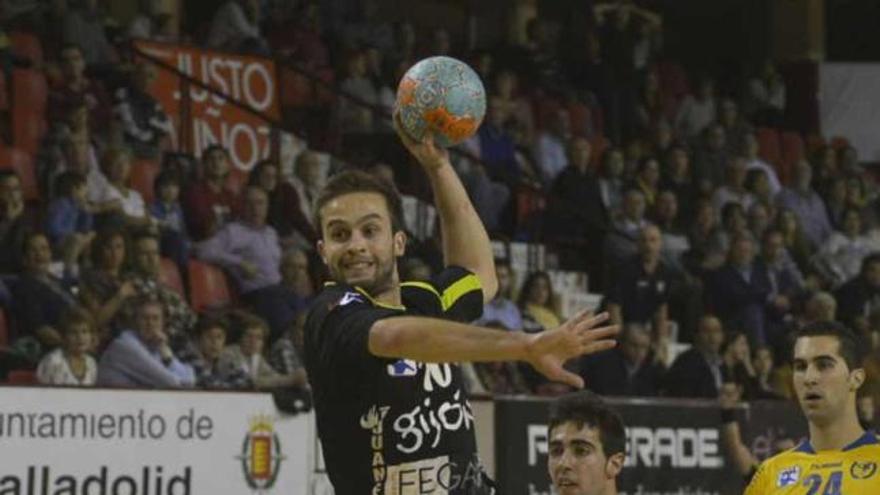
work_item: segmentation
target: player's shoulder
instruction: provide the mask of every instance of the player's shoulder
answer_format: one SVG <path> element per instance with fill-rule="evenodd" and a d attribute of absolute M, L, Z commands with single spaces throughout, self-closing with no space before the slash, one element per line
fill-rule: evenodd
<path fill-rule="evenodd" d="M 373 308 L 373 301 L 366 292 L 356 287 L 345 284 L 331 283 L 324 284 L 322 289 L 315 297 L 309 307 L 306 328 L 320 326 L 323 321 L 331 312 L 338 311 L 355 310 L 361 308 Z"/>
<path fill-rule="evenodd" d="M 768 490 L 785 488 L 798 482 L 805 468 L 804 463 L 810 461 L 811 454 L 805 452 L 803 443 L 791 449 L 779 453 L 763 461 L 758 468 L 746 492 L 747 495 L 755 495 L 769 493 Z"/>
<path fill-rule="evenodd" d="M 444 312 L 460 301 L 467 299 L 473 295 L 478 295 L 480 303 L 482 302 L 482 286 L 478 277 L 472 272 L 462 267 L 456 266 L 449 266 L 427 281 L 406 281 L 401 284 L 402 296 L 408 307 L 412 304 L 423 306 L 427 303 L 430 307 L 436 305 L 438 310 Z"/>

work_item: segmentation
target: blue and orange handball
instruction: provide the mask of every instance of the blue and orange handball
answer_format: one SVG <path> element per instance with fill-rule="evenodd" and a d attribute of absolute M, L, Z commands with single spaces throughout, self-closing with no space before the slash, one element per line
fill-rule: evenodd
<path fill-rule="evenodd" d="M 471 137 L 478 129 L 484 117 L 486 109 L 486 95 L 484 87 L 477 73 L 465 63 L 453 58 L 442 56 L 437 56 L 422 60 L 409 69 L 400 81 L 397 92 L 396 104 L 399 114 L 401 126 L 408 135 L 420 141 L 429 133 L 433 134 L 435 144 L 445 147 L 453 146 Z"/>

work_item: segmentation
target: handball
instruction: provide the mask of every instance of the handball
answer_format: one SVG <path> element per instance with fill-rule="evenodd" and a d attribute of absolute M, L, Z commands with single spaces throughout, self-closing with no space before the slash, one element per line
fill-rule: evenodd
<path fill-rule="evenodd" d="M 417 141 L 421 141 L 426 135 L 431 134 L 436 145 L 444 147 L 454 146 L 475 134 L 484 117 L 486 108 L 486 96 L 484 87 L 477 73 L 465 63 L 453 58 L 442 56 L 437 56 L 421 60 L 408 70 L 399 83 L 395 105 L 399 115 L 399 122 L 404 132 Z"/>

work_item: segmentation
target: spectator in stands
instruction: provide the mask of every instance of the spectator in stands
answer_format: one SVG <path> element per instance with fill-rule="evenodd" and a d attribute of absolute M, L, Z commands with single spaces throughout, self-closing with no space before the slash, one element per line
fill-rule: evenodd
<path fill-rule="evenodd" d="M 755 239 L 760 239 L 763 237 L 763 233 L 770 227 L 771 221 L 771 214 L 766 204 L 757 201 L 752 204 L 747 213 L 747 219 L 748 229 Z"/>
<path fill-rule="evenodd" d="M 58 177 L 55 189 L 58 195 L 49 205 L 47 213 L 47 220 L 46 231 L 54 250 L 67 265 L 75 266 L 81 254 L 87 250 L 95 235 L 93 228 L 93 218 L 87 204 L 87 194 L 85 177 L 75 172 L 66 172 Z"/>
<path fill-rule="evenodd" d="M 638 254 L 627 260 L 621 265 L 607 294 L 607 303 L 612 322 L 619 325 L 627 323 L 638 323 L 652 329 L 655 335 L 662 336 L 668 335 L 668 304 L 669 292 L 672 280 L 669 270 L 661 260 L 662 235 L 660 229 L 654 225 L 645 225 L 638 234 Z"/>
<path fill-rule="evenodd" d="M 183 203 L 184 211 L 187 216 L 187 222 L 188 230 L 194 241 L 203 240 L 211 236 L 230 219 L 238 204 L 238 195 L 229 187 L 230 159 L 228 151 L 219 145 L 211 145 L 202 152 L 202 177 L 186 191 Z"/>
<path fill-rule="evenodd" d="M 510 70 L 502 70 L 495 77 L 494 92 L 492 96 L 496 98 L 496 103 L 503 108 L 503 112 L 509 117 L 510 121 L 508 125 L 514 129 L 515 134 L 518 134 L 517 141 L 523 143 L 532 143 L 535 132 L 535 126 L 533 119 L 531 103 L 519 93 L 519 83 L 516 73 Z"/>
<path fill-rule="evenodd" d="M 39 383 L 47 385 L 88 386 L 94 385 L 97 377 L 97 365 L 95 360 L 90 354 L 94 348 L 95 342 L 95 333 L 94 322 L 90 314 L 84 309 L 74 306 L 67 310 L 61 319 L 58 326 L 62 341 L 61 346 L 44 356 L 39 363 L 36 373 Z"/>
<path fill-rule="evenodd" d="M 379 102 L 376 88 L 368 76 L 366 53 L 362 50 L 354 50 L 346 56 L 343 76 L 340 82 L 340 89 L 343 94 L 339 97 L 337 110 L 339 114 L 339 130 L 344 137 L 348 135 L 364 135 L 372 133 L 374 129 L 374 108 Z"/>
<path fill-rule="evenodd" d="M 432 236 L 436 227 L 437 211 L 433 205 L 413 195 L 400 193 L 404 217 L 404 226 L 410 240 L 419 241 L 425 241 Z M 369 172 L 392 184 L 397 184 L 392 167 L 386 163 L 376 162 L 370 167 Z M 462 177 L 467 185 L 474 186 L 473 182 L 467 181 L 474 178 Z M 492 197 L 491 201 L 499 201 L 499 197 Z"/>
<path fill-rule="evenodd" d="M 575 145 L 572 139 L 583 141 L 589 149 L 589 143 L 583 138 L 572 138 L 571 133 L 569 112 L 563 108 L 557 108 L 549 117 L 549 121 L 544 130 L 539 132 L 535 143 L 534 156 L 540 171 L 541 181 L 547 186 L 551 185 L 555 179 L 570 162 L 570 155 L 565 151 Z M 510 118 L 510 114 L 508 108 L 502 111 Z M 500 104 L 497 99 L 495 104 Z M 586 160 L 589 161 L 589 153 Z"/>
<path fill-rule="evenodd" d="M 666 130 L 671 131 L 671 128 L 665 120 L 666 115 L 665 102 L 661 90 L 657 73 L 650 69 L 643 74 L 636 108 L 637 128 L 639 134 L 647 135 L 653 130 L 657 130 L 661 125 Z"/>
<path fill-rule="evenodd" d="M 880 253 L 873 253 L 862 260 L 860 272 L 858 276 L 847 281 L 835 291 L 835 297 L 839 304 L 840 321 L 864 334 L 869 327 L 867 318 L 880 304 Z"/>
<path fill-rule="evenodd" d="M 118 229 L 103 229 L 97 233 L 91 247 L 91 268 L 82 273 L 79 296 L 83 305 L 92 315 L 95 321 L 97 342 L 101 348 L 109 336 L 110 325 L 128 299 L 136 294 L 134 283 L 123 276 L 123 267 L 126 257 L 126 240 L 123 231 Z"/>
<path fill-rule="evenodd" d="M 782 232 L 786 248 L 803 273 L 806 271 L 810 265 L 809 260 L 813 253 L 811 246 L 801 226 L 800 220 L 793 211 L 783 208 L 779 208 L 777 218 L 776 227 Z"/>
<path fill-rule="evenodd" d="M 651 332 L 647 326 L 637 323 L 628 323 L 623 326 L 619 347 L 583 358 L 580 365 L 580 374 L 585 380 L 586 388 L 600 395 L 610 396 L 651 397 L 659 395 L 665 370 L 662 364 L 657 361 L 651 350 Z"/>
<path fill-rule="evenodd" d="M 696 137 L 710 124 L 716 120 L 716 99 L 714 83 L 710 78 L 704 78 L 699 81 L 696 94 L 685 96 L 680 105 L 675 121 L 676 134 L 686 140 Z"/>
<path fill-rule="evenodd" d="M 96 217 L 96 223 L 100 226 L 109 223 L 116 223 L 130 227 L 143 227 L 153 225 L 153 221 L 148 212 L 143 198 L 139 192 L 128 187 L 131 164 L 131 154 L 126 148 L 114 147 L 108 149 L 104 154 L 102 161 L 102 168 L 107 181 L 107 186 L 95 197 L 90 199 L 99 205 L 105 205 L 103 208 L 99 207 L 100 214 Z"/>
<path fill-rule="evenodd" d="M 770 285 L 768 315 L 768 326 L 776 328 L 780 327 L 790 314 L 805 288 L 803 275 L 786 249 L 782 232 L 776 229 L 768 229 L 763 233 L 762 240 L 761 253 L 756 263 L 760 270 L 765 271 Z M 777 333 L 773 331 L 769 333 Z"/>
<path fill-rule="evenodd" d="M 83 0 L 73 5 L 66 11 L 62 23 L 61 30 L 64 43 L 77 45 L 81 51 L 82 56 L 86 64 L 90 66 L 105 67 L 118 62 L 118 55 L 108 39 L 104 28 L 103 17 L 98 8 L 98 0 Z"/>
<path fill-rule="evenodd" d="M 298 313 L 305 310 L 312 299 L 316 289 L 311 272 L 308 252 L 300 248 L 295 247 L 285 251 L 281 259 L 280 269 L 281 275 L 281 284 L 287 293 L 287 297 Z"/>
<path fill-rule="evenodd" d="M 521 311 L 523 318 L 523 329 L 531 333 L 539 332 L 547 329 L 554 328 L 562 321 L 559 312 L 559 300 L 553 289 L 551 280 L 548 274 L 542 271 L 534 271 L 528 275 L 520 291 L 517 304 Z"/>
<path fill-rule="evenodd" d="M 763 66 L 761 71 L 749 80 L 746 101 L 748 113 L 753 121 L 757 124 L 772 127 L 779 127 L 783 124 L 786 105 L 786 87 L 784 81 L 771 61 L 767 61 Z"/>
<path fill-rule="evenodd" d="M 260 2 L 256 0 L 226 0 L 215 13 L 206 41 L 208 47 L 220 50 L 235 52 L 248 52 L 260 54 L 267 54 L 269 50 L 268 44 L 262 35 L 260 28 Z"/>
<path fill-rule="evenodd" d="M 662 233 L 662 249 L 663 261 L 676 271 L 683 271 L 683 257 L 690 248 L 690 243 L 681 221 L 679 213 L 679 203 L 674 191 L 670 190 L 661 190 L 657 197 L 652 217 L 653 221 Z"/>
<path fill-rule="evenodd" d="M 760 151 L 758 140 L 754 132 L 748 132 L 743 135 L 741 145 L 738 151 L 745 159 L 747 163 L 747 167 L 750 175 L 755 171 L 763 172 L 767 181 L 769 188 L 771 197 L 776 195 L 780 191 L 782 187 L 781 183 L 775 170 L 772 165 L 763 160 L 759 155 Z M 747 179 L 747 183 L 752 182 Z"/>
<path fill-rule="evenodd" d="M 32 232 L 25 237 L 22 257 L 23 271 L 12 287 L 12 292 L 14 304 L 13 309 L 16 325 L 16 340 L 24 339 L 39 345 L 33 348 L 37 351 L 33 357 L 37 357 L 62 343 L 62 337 L 57 328 L 62 314 L 77 303 L 70 289 L 74 281 L 69 272 L 64 273 L 63 278 L 52 272 L 52 254 L 48 239 L 40 232 Z"/>
<path fill-rule="evenodd" d="M 694 164 L 693 173 L 699 192 L 706 194 L 723 183 L 725 175 L 725 170 L 730 162 L 727 146 L 727 140 L 724 127 L 717 123 L 709 126 L 702 133 L 703 139 L 694 156 Z"/>
<path fill-rule="evenodd" d="M 646 208 L 653 209 L 659 191 L 660 177 L 660 168 L 658 160 L 650 156 L 640 159 L 632 186 L 638 189 L 642 192 L 645 199 Z"/>
<path fill-rule="evenodd" d="M 800 160 L 794 167 L 793 185 L 782 189 L 778 195 L 777 200 L 780 207 L 792 211 L 796 216 L 806 238 L 813 247 L 819 246 L 832 234 L 832 227 L 823 201 L 811 186 L 812 176 L 812 170 L 810 164 L 804 160 Z"/>
<path fill-rule="evenodd" d="M 524 326 L 521 310 L 513 301 L 514 278 L 512 269 L 507 260 L 496 260 L 495 265 L 498 290 L 494 298 L 484 305 L 483 313 L 477 324 L 487 324 L 494 321 L 498 326 L 507 330 L 522 331 Z"/>
<path fill-rule="evenodd" d="M 726 141 L 729 153 L 736 154 L 743 146 L 744 140 L 746 135 L 752 132 L 750 126 L 741 117 L 737 103 L 731 98 L 724 98 L 719 102 L 718 113 L 718 123 L 725 129 Z"/>
<path fill-rule="evenodd" d="M 746 177 L 744 183 L 745 190 L 754 198 L 756 204 L 761 204 L 768 208 L 775 206 L 775 195 L 772 191 L 767 175 L 764 171 L 757 169 L 751 169 L 746 173 Z"/>
<path fill-rule="evenodd" d="M 709 256 L 716 255 L 721 255 L 726 258 L 732 244 L 732 239 L 736 236 L 744 232 L 748 232 L 748 226 L 744 211 L 741 205 L 735 202 L 731 202 L 724 205 L 720 211 L 721 225 L 721 229 L 717 230 L 711 239 L 711 243 L 709 247 Z"/>
<path fill-rule="evenodd" d="M 80 165 L 84 171 L 90 171 L 93 164 L 95 172 L 99 170 L 95 145 L 90 127 L 89 109 L 84 99 L 76 98 L 66 103 L 66 107 L 51 110 L 58 113 L 60 118 L 54 119 L 47 123 L 49 127 L 42 139 L 35 156 L 36 172 L 40 190 L 46 197 L 54 197 L 53 182 L 56 177 L 65 171 L 77 168 L 77 164 L 69 163 L 80 159 L 84 162 L 92 162 Z M 82 150 L 76 150 L 68 156 L 68 143 L 73 140 L 83 143 Z"/>
<path fill-rule="evenodd" d="M 824 279 L 833 287 L 837 288 L 847 281 L 858 276 L 862 262 L 871 253 L 880 251 L 880 244 L 876 235 L 868 235 L 863 232 L 861 215 L 859 211 L 853 208 L 848 208 L 844 211 L 842 229 L 833 233 L 821 246 L 812 259 L 813 265 Z"/>
<path fill-rule="evenodd" d="M 175 261 L 182 273 L 186 272 L 190 248 L 190 241 L 180 200 L 181 181 L 179 173 L 171 168 L 166 168 L 155 178 L 153 187 L 155 200 L 149 205 L 149 210 L 154 222 L 158 226 L 160 237 L 160 251 L 162 255 Z"/>
<path fill-rule="evenodd" d="M 745 160 L 741 157 L 732 157 L 725 169 L 725 184 L 716 189 L 713 195 L 713 202 L 717 211 L 720 215 L 722 208 L 727 204 L 732 202 L 740 205 L 743 211 L 748 211 L 755 200 L 745 187 L 745 182 L 747 171 L 747 165 Z"/>
<path fill-rule="evenodd" d="M 837 157 L 837 153 L 833 146 L 827 145 L 819 148 L 808 158 L 812 166 L 812 188 L 820 194 L 826 193 L 833 179 L 840 175 Z"/>
<path fill-rule="evenodd" d="M 598 181 L 591 171 L 589 166 L 591 149 L 588 141 L 583 138 L 575 138 L 571 143 L 569 150 L 570 163 L 557 177 L 550 190 L 546 221 L 547 235 L 553 238 L 562 238 L 576 240 L 596 239 L 605 230 L 607 223 L 605 209 L 603 205 Z M 609 199 L 612 192 L 609 186 Z"/>
<path fill-rule="evenodd" d="M 26 213 L 20 178 L 12 169 L 0 169 L 0 243 L 3 247 L 0 251 L 0 273 L 7 274 L 16 272 L 21 267 L 21 255 L 23 251 L 26 234 L 35 223 L 31 219 L 30 215 Z"/>
<path fill-rule="evenodd" d="M 425 261 L 418 257 L 409 255 L 403 258 L 400 263 L 400 276 L 401 280 L 416 282 L 429 282 L 432 277 L 432 270 L 430 265 Z"/>
<path fill-rule="evenodd" d="M 121 126 L 126 144 L 137 158 L 158 159 L 161 154 L 162 142 L 172 131 L 171 121 L 160 103 L 149 93 L 149 89 L 157 77 L 157 68 L 149 63 L 143 62 L 135 65 L 130 77 L 129 83 L 118 88 L 114 94 L 114 113 Z"/>
<path fill-rule="evenodd" d="M 241 311 L 235 315 L 240 333 L 240 337 L 237 343 L 226 347 L 219 359 L 219 369 L 237 369 L 243 371 L 250 379 L 257 389 L 269 389 L 303 385 L 305 377 L 303 373 L 292 375 L 282 375 L 270 365 L 263 355 L 270 329 L 264 320 L 254 315 Z"/>
<path fill-rule="evenodd" d="M 143 295 L 134 302 L 135 317 L 132 321 L 133 326 L 123 331 L 105 350 L 99 362 L 97 382 L 98 386 L 155 388 L 187 388 L 195 386 L 196 378 L 192 367 L 181 362 L 172 351 L 166 331 L 162 303 L 155 299 Z"/>
<path fill-rule="evenodd" d="M 767 342 L 767 336 L 765 332 L 766 308 L 771 287 L 767 272 L 762 270 L 755 262 L 754 241 L 749 233 L 741 233 L 735 235 L 731 240 L 728 262 L 711 278 L 709 296 L 712 306 L 724 323 L 726 328 L 747 332 L 751 342 L 762 344 Z"/>
<path fill-rule="evenodd" d="M 557 47 L 547 20 L 535 17 L 526 22 L 526 41 L 522 47 L 522 57 L 524 66 L 520 73 L 527 74 L 532 78 L 531 84 L 544 87 L 558 88 L 562 80 L 561 66 L 557 53 Z"/>
<path fill-rule="evenodd" d="M 765 346 L 759 346 L 753 351 L 752 364 L 755 373 L 755 377 L 754 381 L 755 385 L 755 397 L 761 399 L 779 399 L 783 397 L 776 388 L 773 380 L 774 362 L 774 357 L 772 348 Z"/>
<path fill-rule="evenodd" d="M 485 120 L 478 131 L 476 136 L 465 142 L 470 144 L 473 152 L 482 160 L 489 178 L 509 185 L 516 185 L 524 171 L 520 167 L 516 157 L 515 138 L 509 131 L 506 125 L 509 116 L 504 103 L 496 97 L 488 97 Z"/>
<path fill-rule="evenodd" d="M 748 400 L 756 399 L 756 374 L 751 359 L 751 353 L 747 335 L 741 332 L 732 332 L 727 335 L 724 343 L 721 348 L 722 368 L 723 379 L 725 383 L 736 383 L 743 391 L 743 397 Z"/>
<path fill-rule="evenodd" d="M 700 321 L 694 347 L 686 351 L 677 357 L 665 377 L 665 391 L 667 396 L 681 398 L 717 398 L 722 382 L 722 362 L 720 351 L 724 339 L 724 335 L 721 322 L 717 317 L 710 315 L 704 315 Z"/>
<path fill-rule="evenodd" d="M 695 209 L 694 220 L 688 232 L 688 238 L 691 249 L 686 256 L 687 264 L 692 272 L 700 274 L 707 270 L 711 270 L 720 266 L 724 260 L 725 253 L 717 247 L 716 239 L 721 235 L 716 213 L 710 199 L 704 198 L 697 202 Z"/>
<path fill-rule="evenodd" d="M 621 216 L 613 221 L 612 227 L 605 239 L 605 258 L 608 268 L 615 269 L 623 262 L 636 254 L 638 238 L 642 229 L 648 225 L 645 215 L 646 202 L 643 194 L 639 189 L 631 188 L 625 194 Z"/>
<path fill-rule="evenodd" d="M 315 202 L 323 186 L 324 178 L 322 174 L 320 161 L 316 152 L 305 150 L 297 156 L 295 163 L 294 176 L 291 180 L 291 183 L 296 190 L 299 200 L 299 209 L 311 225 L 314 220 L 314 210 Z"/>
<path fill-rule="evenodd" d="M 841 230 L 843 226 L 843 221 L 844 211 L 848 208 L 847 199 L 847 179 L 841 176 L 839 176 L 831 180 L 823 196 L 832 227 L 836 230 Z"/>
<path fill-rule="evenodd" d="M 616 217 L 620 213 L 625 187 L 623 176 L 625 163 L 623 153 L 619 148 L 612 147 L 605 150 L 602 157 L 602 165 L 600 175 L 598 179 L 599 191 L 606 216 L 610 218 Z"/>
<path fill-rule="evenodd" d="M 362 0 L 355 5 L 353 14 L 354 20 L 344 25 L 341 34 L 342 42 L 349 46 L 360 46 L 369 45 L 374 46 L 388 53 L 392 52 L 394 48 L 394 35 L 392 27 L 380 13 L 379 2 L 372 0 Z"/>
<path fill-rule="evenodd" d="M 189 329 L 196 323 L 196 315 L 184 299 L 182 295 L 169 287 L 161 280 L 161 266 L 160 243 L 159 239 L 152 231 L 144 230 L 135 233 L 132 239 L 131 266 L 130 276 L 138 295 L 151 297 L 161 303 L 163 311 L 165 332 L 173 348 L 178 350 L 187 337 Z"/>
<path fill-rule="evenodd" d="M 293 377 L 293 385 L 299 387 L 308 386 L 304 362 L 302 357 L 303 347 L 303 328 L 307 315 L 307 311 L 300 311 L 289 326 L 288 331 L 278 339 L 271 347 L 269 358 L 269 365 L 281 375 Z"/>
<path fill-rule="evenodd" d="M 128 33 L 128 37 L 134 39 L 146 39 L 156 41 L 174 42 L 176 37 L 173 28 L 171 15 L 163 10 L 162 2 L 158 0 L 140 0 L 139 11 L 129 24 Z"/>
<path fill-rule="evenodd" d="M 268 222 L 275 230 L 285 244 L 290 244 L 296 241 L 295 234 L 306 240 L 309 245 L 313 245 L 317 240 L 315 231 L 306 215 L 301 209 L 301 202 L 297 190 L 288 182 L 281 179 L 278 163 L 273 160 L 263 160 L 255 165 L 249 175 L 248 184 L 262 188 L 269 195 L 269 201 Z"/>
<path fill-rule="evenodd" d="M 277 234 L 273 228 L 266 223 L 268 211 L 268 197 L 264 189 L 254 186 L 248 186 L 245 191 L 244 205 L 241 219 L 228 223 L 213 236 L 198 247 L 198 256 L 205 261 L 219 265 L 225 269 L 233 278 L 243 301 L 268 322 L 272 332 L 272 342 L 283 333 L 297 309 L 287 297 L 287 293 L 281 285 L 280 263 L 281 259 L 281 250 Z"/>
<path fill-rule="evenodd" d="M 677 143 L 671 146 L 665 155 L 664 172 L 661 183 L 661 189 L 674 191 L 680 207 L 680 216 L 685 223 L 690 223 L 694 216 L 695 206 L 697 202 L 696 189 L 690 168 L 690 156 L 687 148 Z"/>
<path fill-rule="evenodd" d="M 329 50 L 324 40 L 324 32 L 318 2 L 310 1 L 299 5 L 286 2 L 278 2 L 273 6 L 282 12 L 274 12 L 267 20 L 269 24 L 267 38 L 274 51 L 283 55 L 291 54 L 294 58 L 308 69 L 322 69 L 330 66 Z M 387 53 L 397 53 L 393 49 Z"/>
<path fill-rule="evenodd" d="M 206 315 L 201 315 L 193 330 L 193 339 L 179 353 L 180 360 L 193 368 L 196 379 L 196 386 L 200 388 L 215 389 L 250 389 L 253 385 L 249 376 L 242 370 L 234 367 L 220 366 L 220 357 L 224 350 L 229 331 L 227 322 L 222 318 Z"/>
<path fill-rule="evenodd" d="M 109 122 L 110 112 L 110 98 L 102 85 L 86 76 L 86 61 L 83 50 L 78 44 L 65 44 L 61 49 L 59 54 L 62 78 L 57 86 L 51 88 L 49 99 L 49 116 L 56 120 L 63 120 L 65 111 L 78 110 L 84 103 L 88 112 L 87 120 L 93 131 L 103 130 Z"/>

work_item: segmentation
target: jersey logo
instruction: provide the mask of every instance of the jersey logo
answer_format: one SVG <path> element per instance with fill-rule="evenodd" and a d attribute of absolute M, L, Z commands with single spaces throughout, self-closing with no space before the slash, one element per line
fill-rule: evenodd
<path fill-rule="evenodd" d="M 800 466 L 794 466 L 789 468 L 782 470 L 779 474 L 777 481 L 777 487 L 783 487 L 796 484 L 798 482 L 800 474 Z"/>
<path fill-rule="evenodd" d="M 346 292 L 340 299 L 338 303 L 339 306 L 344 306 L 350 303 L 355 302 L 363 302 L 361 295 L 355 292 Z"/>
<path fill-rule="evenodd" d="M 872 461 L 862 462 L 855 461 L 851 467 L 850 472 L 853 479 L 861 480 L 871 478 L 877 471 L 877 463 Z"/>
<path fill-rule="evenodd" d="M 417 366 L 414 360 L 401 359 L 400 360 L 392 364 L 387 365 L 387 371 L 389 376 L 394 377 L 409 377 L 417 375 Z"/>

